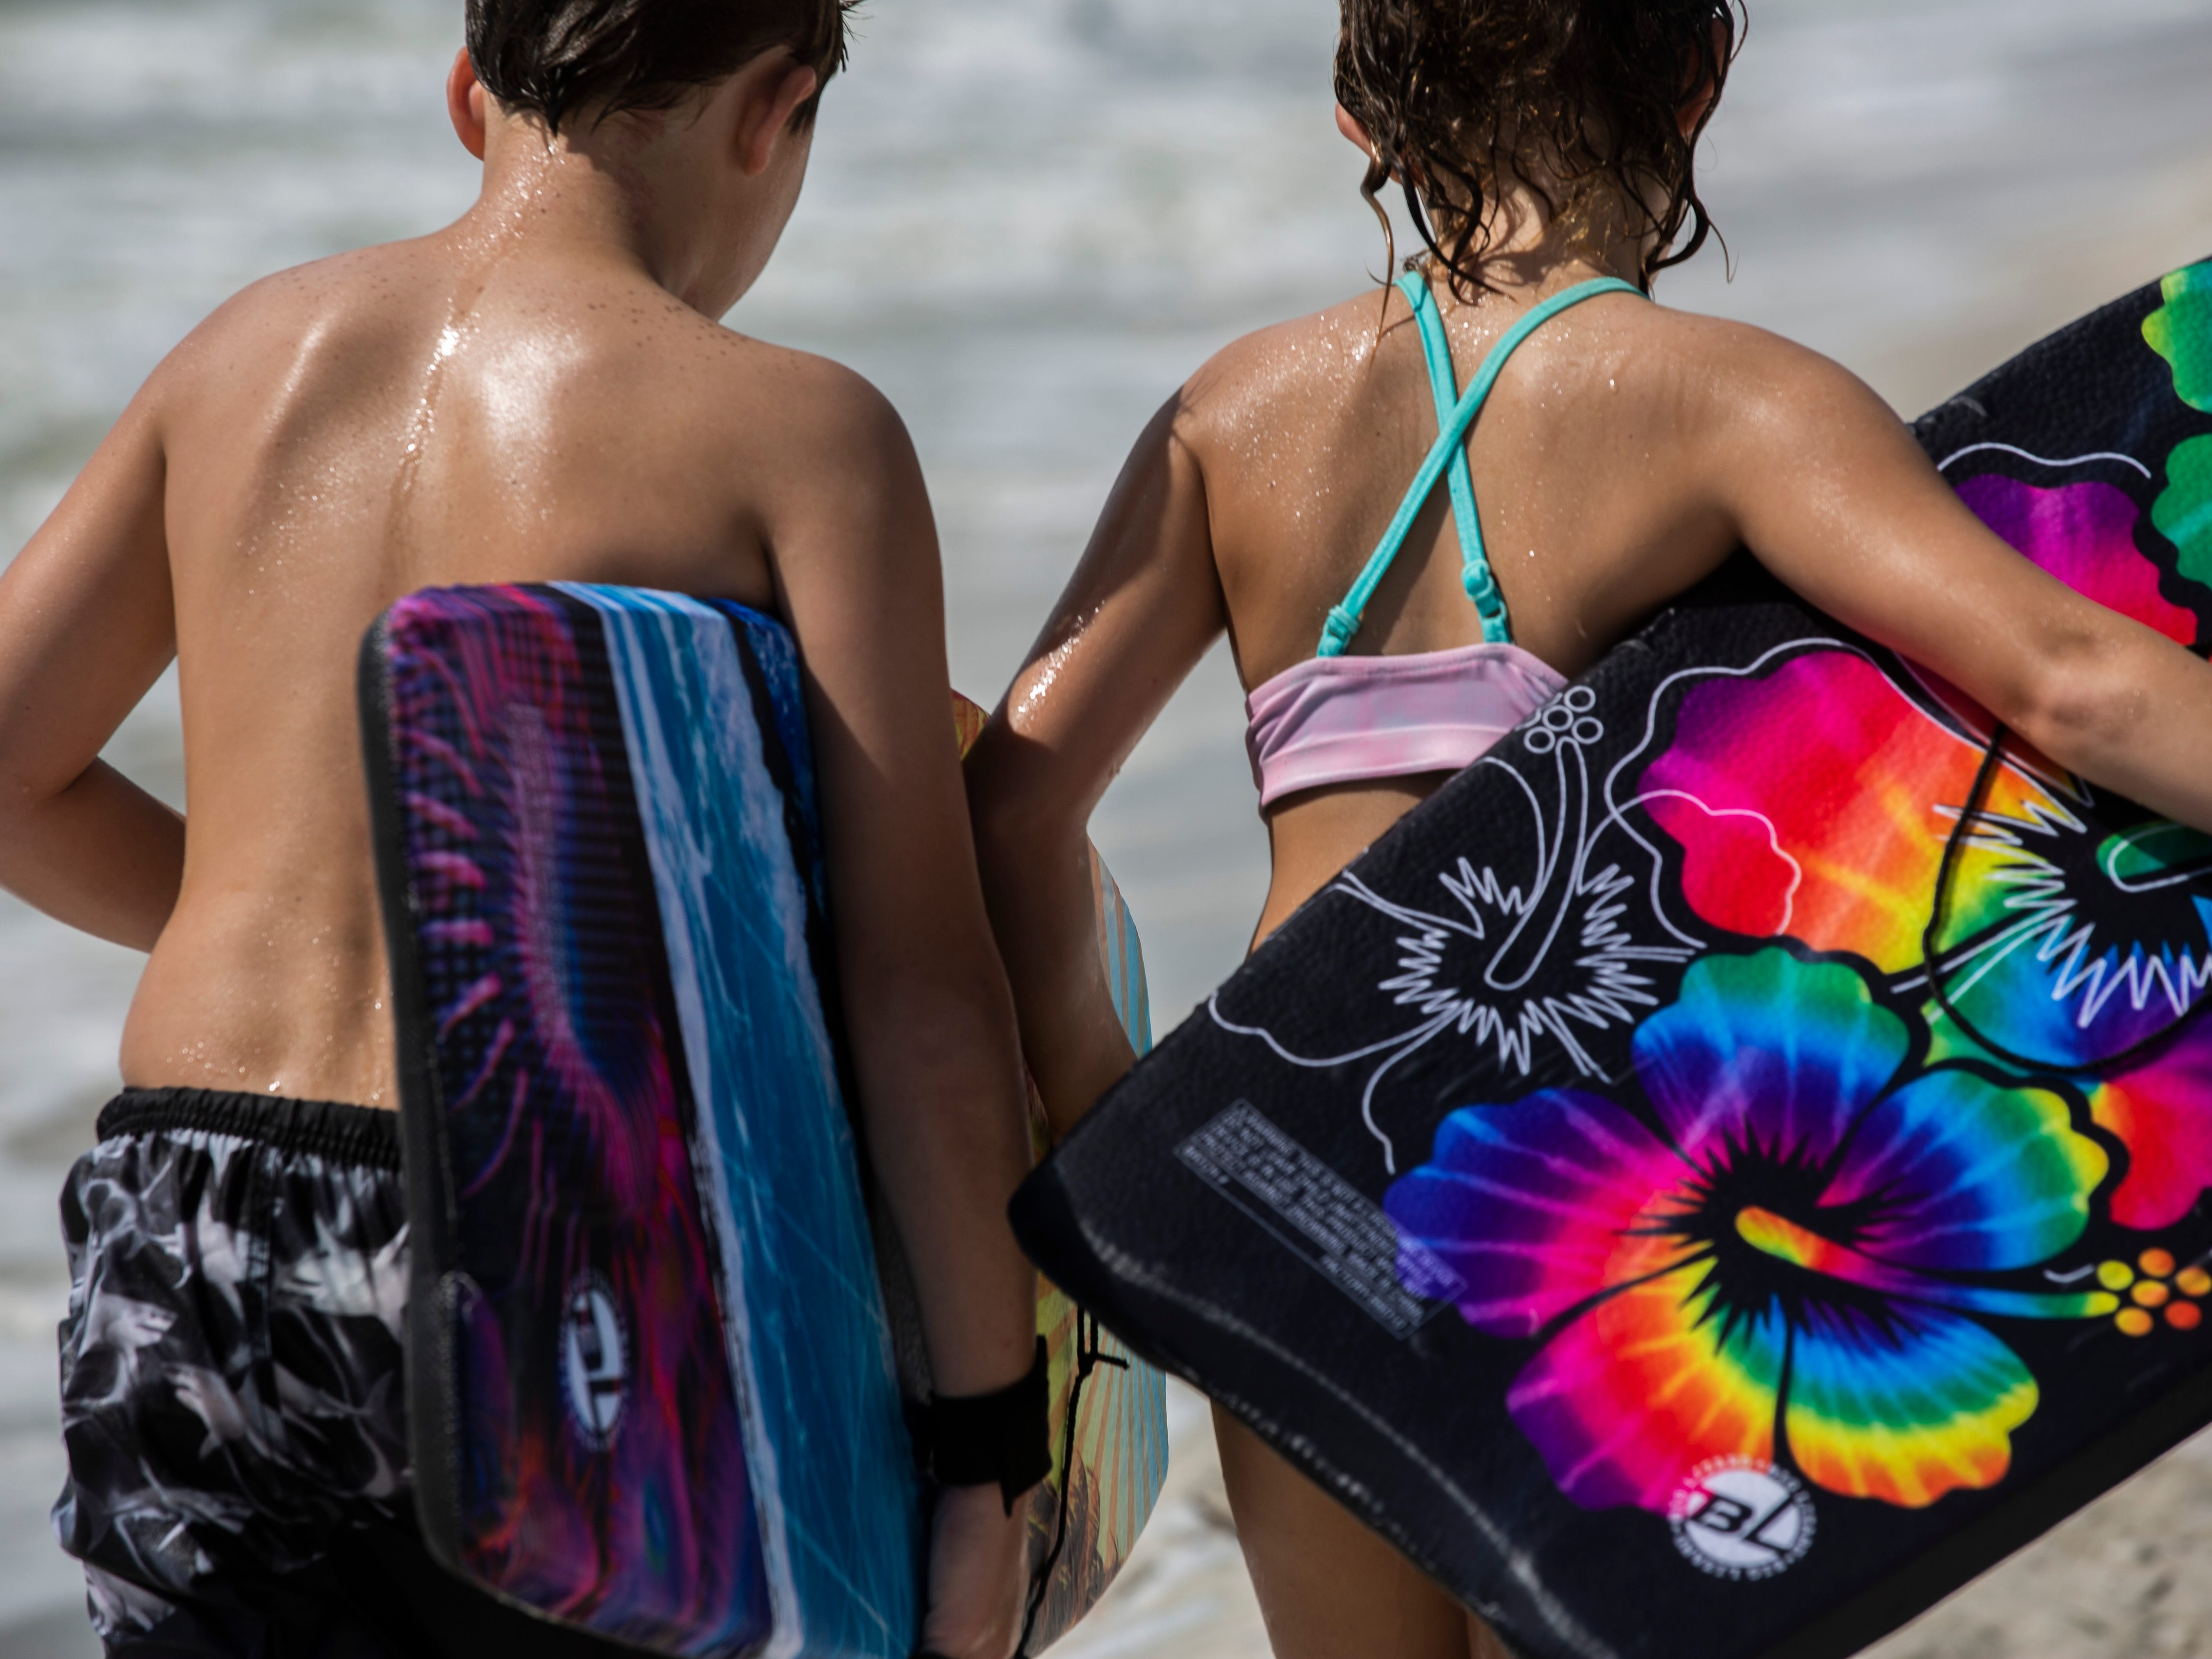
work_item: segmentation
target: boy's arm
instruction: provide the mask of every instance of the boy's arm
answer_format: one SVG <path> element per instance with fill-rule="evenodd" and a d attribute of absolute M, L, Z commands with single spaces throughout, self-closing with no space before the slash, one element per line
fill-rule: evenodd
<path fill-rule="evenodd" d="M 1087 824 L 1097 802 L 1170 696 L 1226 626 L 1200 465 L 1176 429 L 1186 410 L 1181 395 L 1160 410 L 1137 442 L 1103 513 L 1085 554 L 966 764 L 986 892 L 1016 994 L 1025 1051 L 1055 1133 L 1064 1134 L 1133 1061 L 1097 950 Z"/>
<path fill-rule="evenodd" d="M 183 874 L 184 819 L 97 758 L 101 747 L 174 656 L 175 635 L 164 520 L 165 459 L 152 394 L 142 391 L 53 513 L 0 577 L 0 885 L 58 920 L 119 944 L 150 951 L 173 910 Z"/>
<path fill-rule="evenodd" d="M 843 1008 L 872 1158 L 915 1273 L 937 1389 L 953 1396 L 993 1392 L 1024 1376 L 1033 1362 L 1035 1279 L 1006 1222 L 1007 1202 L 1029 1167 L 1025 1098 L 1012 1000 L 981 903 L 951 716 L 938 549 L 927 493 L 909 440 L 890 405 L 857 378 L 828 370 L 822 386 L 800 392 L 785 432 L 811 435 L 792 449 L 778 492 L 789 507 L 767 529 L 778 592 L 800 645 L 817 760 Z"/>
<path fill-rule="evenodd" d="M 781 602 L 800 644 L 821 790 L 842 1003 L 872 1164 L 912 1267 L 937 1391 L 953 1397 L 994 1394 L 1028 1375 L 1036 1358 L 1036 1276 L 1013 1240 L 1006 1206 L 1029 1166 L 1025 1098 L 1012 1000 L 982 907 L 953 729 L 937 543 L 925 488 L 908 435 L 887 403 L 854 377 L 830 370 L 781 404 L 787 440 L 775 489 L 787 508 L 764 527 Z M 1026 1510 L 1003 1504 L 998 1486 L 958 1486 L 941 1493 L 934 1509 L 923 1649 L 954 1659 L 1005 1659 L 1018 1644 L 1026 1568 Z"/>
<path fill-rule="evenodd" d="M 2212 665 L 2142 624 L 2084 597 L 2035 566 L 1984 526 L 1955 495 L 1892 410 L 1856 378 L 1815 354 L 1760 334 L 1745 346 L 1711 455 L 1714 491 L 1728 502 L 1745 543 L 1783 580 L 1821 611 L 1951 680 L 2051 759 L 2097 783 L 2191 826 L 2212 832 Z"/>

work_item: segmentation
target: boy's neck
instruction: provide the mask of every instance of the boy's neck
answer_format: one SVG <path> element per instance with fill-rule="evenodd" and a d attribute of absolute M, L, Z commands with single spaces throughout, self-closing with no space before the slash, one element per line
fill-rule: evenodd
<path fill-rule="evenodd" d="M 542 125 L 520 118 L 497 118 L 488 127 L 483 179 L 478 202 L 453 228 L 463 241 L 495 260 L 526 252 L 538 259 L 608 264 L 638 274 L 696 308 L 705 310 L 705 295 L 696 236 L 672 229 L 665 210 L 673 183 L 631 131 L 626 120 L 583 132 L 569 130 L 549 140 Z"/>
<path fill-rule="evenodd" d="M 817 75 L 777 48 L 669 109 L 573 115 L 553 134 L 539 118 L 502 111 L 456 65 L 457 130 L 484 161 L 479 201 L 447 234 L 472 262 L 495 263 L 526 252 L 532 258 L 642 277 L 708 319 L 718 319 L 736 302 L 765 266 L 796 201 L 811 148 L 811 126 L 793 113 L 818 85 Z"/>

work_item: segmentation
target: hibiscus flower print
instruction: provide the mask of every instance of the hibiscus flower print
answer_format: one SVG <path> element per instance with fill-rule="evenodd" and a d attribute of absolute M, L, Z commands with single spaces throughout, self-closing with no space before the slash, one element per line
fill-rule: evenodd
<path fill-rule="evenodd" d="M 1915 1508 L 2004 1477 L 2013 1432 L 2037 1409 L 2036 1380 L 2000 1334 L 2003 1321 L 2099 1318 L 2119 1305 L 2106 1290 L 2054 1293 L 2033 1273 L 2079 1240 L 2110 1164 L 2101 1146 L 2076 1129 L 2062 1095 L 1957 1063 L 1925 1066 L 1909 1018 L 1884 1005 L 1859 969 L 1771 948 L 1747 956 L 1708 956 L 1689 969 L 1678 1000 L 1642 1024 L 1632 1048 L 1644 1112 L 1578 1090 L 1545 1090 L 1514 1103 L 1456 1109 L 1439 1128 L 1430 1161 L 1389 1188 L 1384 1204 L 1405 1240 L 1441 1258 L 1462 1281 L 1458 1313 L 1484 1334 L 1541 1343 L 1510 1390 L 1508 1407 L 1565 1495 L 1587 1509 L 1632 1504 L 1662 1513 L 1701 1463 L 1724 1456 L 1786 1463 L 1826 1491 Z"/>
<path fill-rule="evenodd" d="M 2064 1079 L 2088 1097 L 2096 1121 L 2124 1141 L 2131 1158 L 2111 1212 L 2125 1227 L 2158 1231 L 2181 1218 L 2212 1182 L 2212 1120 L 2203 1088 L 2212 1075 L 2212 1020 L 2200 1010 L 2212 983 L 2212 840 L 2160 820 L 2100 824 L 2075 781 L 2045 780 L 2024 764 L 2002 766 L 1973 811 L 1937 941 L 1946 997 L 1972 1025 L 1963 1031 L 1932 1006 L 1927 1013 L 1944 1056 L 2005 1065 L 1972 1033 L 2038 1064 L 2008 1070 Z M 1915 700 L 1864 655 L 1830 647 L 1799 654 L 1762 679 L 1717 678 L 1690 690 L 1676 714 L 1673 740 L 1641 776 L 1639 804 L 1681 850 L 1682 898 L 1702 921 L 1748 938 L 1788 936 L 1817 951 L 1851 953 L 1902 989 L 1925 983 L 1923 940 L 1947 844 L 1971 803 L 1984 745 Z M 2154 1046 L 2118 1065 L 2107 1062 L 2149 1041 Z"/>

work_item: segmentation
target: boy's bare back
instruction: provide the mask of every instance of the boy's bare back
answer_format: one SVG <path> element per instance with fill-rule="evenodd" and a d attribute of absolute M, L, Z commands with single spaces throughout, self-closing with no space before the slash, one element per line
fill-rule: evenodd
<path fill-rule="evenodd" d="M 77 539 L 116 550 L 111 580 L 78 567 L 52 572 L 57 601 L 98 606 L 102 630 L 126 633 L 157 671 L 172 584 L 191 799 L 183 884 L 131 1012 L 121 1056 L 125 1080 L 392 1104 L 394 1065 L 357 730 L 354 664 L 363 630 L 394 599 L 427 585 L 559 580 L 647 585 L 775 607 L 769 543 L 805 525 L 812 497 L 884 464 L 862 450 L 895 419 L 859 379 L 823 361 L 741 337 L 711 322 L 639 271 L 587 251 L 517 258 L 510 240 L 468 222 L 435 236 L 343 256 L 270 278 L 236 297 L 193 334 L 152 377 L 65 506 L 23 557 Z"/>
<path fill-rule="evenodd" d="M 141 538 L 137 556 L 165 559 L 172 578 L 191 799 L 184 884 L 132 1007 L 121 1054 L 125 1080 L 391 1103 L 393 1066 L 357 730 L 354 661 L 363 631 L 398 597 L 428 585 L 532 580 L 623 582 L 775 605 L 766 543 L 844 467 L 866 388 L 833 365 L 740 337 L 711 323 L 639 274 L 589 258 L 520 260 L 459 231 L 336 258 L 268 280 L 238 297 L 191 337 L 152 380 L 101 459 L 160 512 L 162 538 Z M 155 584 L 117 581 L 115 604 L 158 605 Z"/>
<path fill-rule="evenodd" d="M 767 264 L 801 189 L 817 94 L 842 58 L 842 0 L 709 8 L 476 3 L 447 91 L 456 132 L 485 165 L 478 204 L 447 231 L 273 276 L 227 305 L 160 367 L 53 515 L 0 579 L 0 884 L 68 923 L 151 952 L 121 1045 L 125 1092 L 103 1116 L 100 1146 L 73 1171 L 64 1216 L 143 1214 L 144 1229 L 71 1232 L 73 1310 L 200 1223 L 173 1210 L 207 1160 L 192 1137 L 209 1127 L 287 1192 L 283 1251 L 323 1252 L 299 1282 L 386 1271 L 405 1232 L 354 1237 L 348 1217 L 402 1210 L 392 1120 L 396 1066 L 356 713 L 356 665 L 364 631 L 398 598 L 428 586 L 573 580 L 653 586 L 750 603 L 789 626 L 807 695 L 854 1103 L 915 1279 L 936 1386 L 949 1396 L 1015 1399 L 1020 1462 L 945 1492 L 935 1504 L 925 1645 L 957 1659 L 1006 1659 L 1021 1628 L 1026 1525 L 995 1482 L 1028 1486 L 1045 1450 L 1033 1279 L 1003 1218 L 1029 1156 L 1014 1012 L 981 901 L 950 709 L 938 544 L 914 448 L 889 404 L 852 374 L 717 325 Z M 126 1401 L 64 1390 L 73 1446 L 64 1545 L 87 1563 L 104 1638 L 189 1618 L 184 1601 L 299 1601 L 284 1575 L 351 1547 L 349 1527 L 381 1521 L 404 1491 L 357 1494 L 328 1472 L 261 1460 L 243 1494 L 235 1447 L 170 1453 L 164 1366 L 220 1370 L 233 1346 L 200 1316 L 228 1291 L 167 1273 L 164 1348 Z M 173 658 L 179 664 L 188 811 L 181 818 L 96 758 L 107 737 Z M 394 1324 L 364 1348 L 325 1334 L 382 1468 L 403 1443 Z M 331 1536 L 280 1526 L 268 1547 L 233 1548 L 222 1505 L 337 1517 Z M 106 1376 L 105 1326 L 79 1318 L 64 1336 L 70 1375 Z M 177 1540 L 153 1567 L 132 1550 L 131 1527 Z"/>

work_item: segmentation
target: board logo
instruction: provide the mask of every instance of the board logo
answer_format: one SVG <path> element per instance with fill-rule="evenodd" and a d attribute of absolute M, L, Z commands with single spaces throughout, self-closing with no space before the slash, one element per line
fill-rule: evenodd
<path fill-rule="evenodd" d="M 622 1415 L 627 1391 L 628 1373 L 626 1335 L 608 1282 L 596 1271 L 586 1270 L 572 1280 L 566 1297 L 561 1329 L 562 1388 L 568 1411 L 580 1437 L 593 1449 L 604 1449 L 611 1441 Z"/>
<path fill-rule="evenodd" d="M 1793 1475 L 1765 1461 L 1741 1456 L 1711 1459 L 1692 1472 L 1669 1504 L 1668 1519 L 1677 1548 L 1693 1565 L 1716 1577 L 1739 1581 L 1764 1579 L 1784 1571 L 1805 1556 L 1814 1539 L 1815 1513 L 1810 1492 Z"/>

